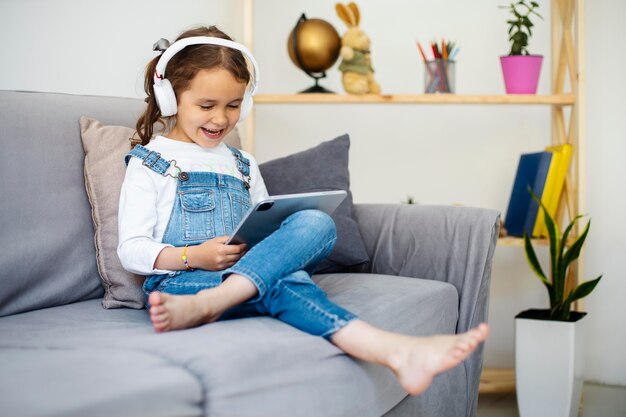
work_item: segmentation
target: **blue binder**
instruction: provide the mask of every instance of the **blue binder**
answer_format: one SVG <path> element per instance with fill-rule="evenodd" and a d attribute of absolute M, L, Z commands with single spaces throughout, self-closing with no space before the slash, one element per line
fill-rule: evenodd
<path fill-rule="evenodd" d="M 541 199 L 552 157 L 552 153 L 544 151 L 534 153 L 522 154 L 520 158 L 515 179 L 513 186 L 505 220 L 504 226 L 510 236 L 523 236 L 525 231 L 530 237 L 532 235 L 539 208 L 539 204 L 534 200 L 528 190 L 529 186 L 537 196 Z"/>

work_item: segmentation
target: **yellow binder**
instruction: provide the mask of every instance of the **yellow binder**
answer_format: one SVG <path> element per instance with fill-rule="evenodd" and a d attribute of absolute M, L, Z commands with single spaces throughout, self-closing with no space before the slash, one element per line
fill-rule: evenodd
<path fill-rule="evenodd" d="M 541 198 L 541 202 L 546 208 L 551 217 L 555 217 L 568 170 L 570 165 L 572 153 L 572 144 L 548 146 L 545 150 L 553 153 L 551 162 L 543 192 Z M 533 231 L 533 237 L 547 237 L 547 229 L 545 225 L 543 210 L 539 210 Z"/>

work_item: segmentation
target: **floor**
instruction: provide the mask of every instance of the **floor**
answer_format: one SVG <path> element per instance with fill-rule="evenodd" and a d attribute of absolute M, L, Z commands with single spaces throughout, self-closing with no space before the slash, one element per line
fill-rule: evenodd
<path fill-rule="evenodd" d="M 591 383 L 585 383 L 583 390 L 583 405 L 579 411 L 578 417 L 626 417 L 626 387 L 619 387 L 595 384 Z M 484 394 L 479 396 L 477 417 L 519 417 L 515 393 L 509 394 Z"/>

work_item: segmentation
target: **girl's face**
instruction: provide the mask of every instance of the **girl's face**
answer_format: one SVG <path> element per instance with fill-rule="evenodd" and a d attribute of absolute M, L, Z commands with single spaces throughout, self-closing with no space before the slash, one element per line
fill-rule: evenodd
<path fill-rule="evenodd" d="M 191 81 L 189 88 L 177 97 L 177 113 L 175 126 L 167 136 L 172 139 L 187 142 L 195 143 L 204 148 L 210 148 L 218 146 L 229 132 L 235 127 L 240 115 L 240 107 L 246 88 L 246 84 L 236 79 L 231 73 L 224 69 L 201 70 Z"/>

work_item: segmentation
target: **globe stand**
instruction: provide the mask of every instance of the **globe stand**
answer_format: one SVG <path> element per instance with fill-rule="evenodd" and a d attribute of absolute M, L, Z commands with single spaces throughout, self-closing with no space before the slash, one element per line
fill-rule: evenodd
<path fill-rule="evenodd" d="M 318 80 L 326 77 L 326 76 L 325 72 L 318 76 L 315 75 L 307 72 L 307 75 L 312 76 L 310 77 L 314 78 L 315 84 L 312 86 L 306 89 L 299 92 L 299 94 L 318 93 L 334 94 L 336 93 L 332 91 L 327 89 L 322 86 L 319 85 Z"/>

